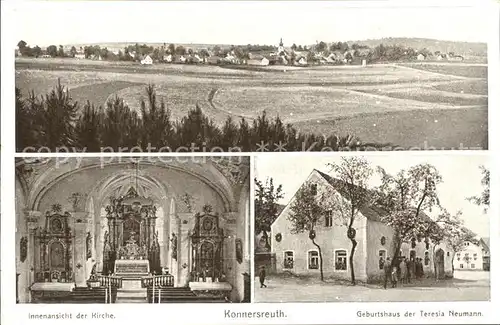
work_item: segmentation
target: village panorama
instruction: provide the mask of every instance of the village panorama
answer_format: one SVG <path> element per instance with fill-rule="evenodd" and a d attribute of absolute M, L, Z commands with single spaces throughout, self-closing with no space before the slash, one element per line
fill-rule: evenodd
<path fill-rule="evenodd" d="M 448 149 L 488 149 L 488 101 L 486 44 L 415 38 L 390 38 L 350 42 L 318 41 L 314 44 L 296 44 L 277 35 L 275 45 L 226 45 L 151 43 L 116 43 L 52 45 L 41 47 L 20 39 L 16 51 L 16 147 L 18 152 L 35 152 L 41 149 L 98 152 L 131 151 L 135 149 L 165 152 L 206 151 L 304 151 Z"/>

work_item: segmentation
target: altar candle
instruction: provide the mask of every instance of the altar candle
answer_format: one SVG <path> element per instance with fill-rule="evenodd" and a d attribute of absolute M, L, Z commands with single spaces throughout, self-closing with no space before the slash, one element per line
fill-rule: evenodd
<path fill-rule="evenodd" d="M 158 301 L 158 303 L 161 303 L 161 287 L 159 290 Z"/>
<path fill-rule="evenodd" d="M 105 303 L 106 305 L 108 303 L 107 298 L 108 300 L 107 287 L 105 287 L 105 288 Z"/>

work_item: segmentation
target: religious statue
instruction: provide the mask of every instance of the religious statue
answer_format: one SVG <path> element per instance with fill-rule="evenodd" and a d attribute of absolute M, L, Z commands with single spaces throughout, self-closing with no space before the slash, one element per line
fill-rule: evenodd
<path fill-rule="evenodd" d="M 237 262 L 240 264 L 242 263 L 243 259 L 243 247 L 242 240 L 239 238 L 238 237 L 235 241 L 236 257 Z"/>
<path fill-rule="evenodd" d="M 86 243 L 86 258 L 88 259 L 92 257 L 92 236 L 90 232 L 87 232 Z"/>
<path fill-rule="evenodd" d="M 172 247 L 172 251 L 171 255 L 174 260 L 177 260 L 177 235 L 176 237 L 175 233 L 172 233 L 171 243 Z"/>
<path fill-rule="evenodd" d="M 28 240 L 26 236 L 25 236 L 20 239 L 20 260 L 22 263 L 26 260 L 27 256 L 27 252 L 28 248 L 27 249 Z"/>

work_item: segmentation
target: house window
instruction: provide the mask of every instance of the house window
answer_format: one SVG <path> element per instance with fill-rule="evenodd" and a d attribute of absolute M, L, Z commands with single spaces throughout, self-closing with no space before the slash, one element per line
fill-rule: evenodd
<path fill-rule="evenodd" d="M 427 250 L 424 254 L 424 265 L 427 266 L 428 266 L 430 262 L 429 253 Z"/>
<path fill-rule="evenodd" d="M 447 254 L 448 258 L 450 256 L 450 252 L 448 250 Z"/>
<path fill-rule="evenodd" d="M 386 258 L 387 254 L 386 250 L 379 250 L 379 262 L 378 260 L 379 265 L 379 269 L 382 270 L 384 269 L 384 265 Z"/>
<path fill-rule="evenodd" d="M 313 195 L 317 195 L 317 184 L 312 184 L 311 187 L 311 191 Z"/>
<path fill-rule="evenodd" d="M 473 256 L 474 260 L 477 260 L 477 253 L 474 253 Z"/>
<path fill-rule="evenodd" d="M 460 268 L 463 269 L 463 264 L 460 264 Z"/>
<path fill-rule="evenodd" d="M 471 264 L 471 268 L 474 269 L 475 268 L 475 264 Z"/>
<path fill-rule="evenodd" d="M 308 269 L 318 269 L 319 267 L 319 255 L 318 251 L 309 251 L 308 254 Z"/>
<path fill-rule="evenodd" d="M 284 254 L 284 268 L 287 269 L 291 269 L 293 268 L 294 260 L 294 253 L 291 251 L 285 251 Z"/>
<path fill-rule="evenodd" d="M 327 213 L 327 215 L 325 217 L 325 227 L 332 227 L 333 223 L 333 219 L 332 212 L 330 209 Z"/>
<path fill-rule="evenodd" d="M 345 250 L 336 250 L 335 253 L 335 270 L 338 271 L 346 271 L 347 269 L 347 251 Z"/>

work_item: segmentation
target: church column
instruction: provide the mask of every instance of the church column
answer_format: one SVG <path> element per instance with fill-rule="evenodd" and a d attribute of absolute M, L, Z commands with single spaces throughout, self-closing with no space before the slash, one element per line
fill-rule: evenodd
<path fill-rule="evenodd" d="M 169 237 L 172 241 L 174 233 L 177 239 L 177 243 L 171 243 L 169 251 L 170 269 L 170 273 L 174 276 L 175 286 L 182 286 L 179 281 L 180 277 L 180 247 L 179 249 L 180 241 L 180 219 L 175 216 L 171 216 L 170 229 L 170 233 Z"/>
<path fill-rule="evenodd" d="M 237 273 L 236 250 L 235 240 L 236 238 L 236 212 L 228 212 L 223 214 L 224 226 L 224 234 L 223 257 L 223 268 L 226 275 L 228 281 L 233 287 L 235 290 L 235 286 L 238 281 L 238 277 L 240 277 L 243 275 Z M 235 291 L 233 290 L 232 296 Z"/>
<path fill-rule="evenodd" d="M 95 213 L 99 212 L 99 221 L 96 225 L 95 241 L 96 253 L 95 258 L 97 266 L 97 272 L 102 272 L 103 268 L 103 259 L 104 239 L 104 235 L 107 230 L 109 234 L 108 221 L 105 214 L 104 209 L 98 209 Z"/>
<path fill-rule="evenodd" d="M 86 212 L 71 212 L 74 221 L 76 220 L 73 226 L 73 232 L 74 236 L 73 241 L 74 248 L 72 251 L 74 255 L 74 266 L 73 264 L 74 279 L 75 283 L 79 286 L 86 286 L 87 274 L 90 274 L 91 269 L 87 270 L 88 267 L 87 262 L 87 239 L 88 229 L 89 225 Z"/>
<path fill-rule="evenodd" d="M 189 284 L 190 276 L 189 277 L 191 262 L 191 245 L 190 230 L 192 229 L 192 225 L 188 221 L 192 219 L 192 213 L 179 213 L 179 233 L 177 234 L 178 240 L 178 257 L 179 279 L 179 286 L 186 286 Z"/>
<path fill-rule="evenodd" d="M 37 211 L 25 211 L 25 215 L 27 226 L 28 235 L 27 254 L 26 260 L 28 264 L 27 284 L 24 288 L 24 293 L 30 302 L 31 298 L 29 288 L 35 281 L 35 273 L 37 265 L 39 265 L 39 253 L 37 249 L 36 240 L 36 231 L 39 226 L 39 221 L 41 217 L 41 212 Z"/>

